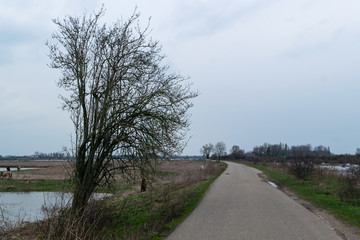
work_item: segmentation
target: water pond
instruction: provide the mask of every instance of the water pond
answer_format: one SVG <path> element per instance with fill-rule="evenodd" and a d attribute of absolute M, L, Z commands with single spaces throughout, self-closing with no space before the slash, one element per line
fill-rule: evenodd
<path fill-rule="evenodd" d="M 352 164 L 346 163 L 348 164 L 342 165 L 326 165 L 324 164 L 320 165 L 320 168 L 327 169 L 331 170 L 336 171 L 340 174 L 341 174 L 345 175 L 350 168 L 358 168 L 359 166 L 360 165 Z"/>
<path fill-rule="evenodd" d="M 26 167 L 19 169 L 22 171 L 23 170 L 27 170 L 36 169 L 38 168 L 33 168 Z M 0 172 L 3 171 L 7 171 L 7 168 L 5 167 L 0 167 Z M 17 168 L 13 167 L 10 167 L 10 171 L 17 171 Z"/>
<path fill-rule="evenodd" d="M 0 212 L 2 215 L 0 221 L 0 225 L 5 223 L 10 224 L 14 224 L 19 221 L 26 222 L 30 222 L 43 219 L 45 215 L 41 208 L 44 206 L 48 207 L 56 205 L 63 206 L 66 204 L 69 204 L 72 198 L 72 193 L 43 192 L 0 192 Z M 96 199 L 102 198 L 108 195 L 104 193 L 95 193 L 93 197 Z"/>

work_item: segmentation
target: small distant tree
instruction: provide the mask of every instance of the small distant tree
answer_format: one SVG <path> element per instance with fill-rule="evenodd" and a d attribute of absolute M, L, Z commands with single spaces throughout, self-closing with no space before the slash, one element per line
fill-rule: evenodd
<path fill-rule="evenodd" d="M 226 155 L 226 147 L 225 143 L 221 141 L 221 142 L 216 143 L 214 147 L 214 153 L 216 156 L 217 161 L 219 162 L 221 158 L 225 155 Z"/>
<path fill-rule="evenodd" d="M 200 153 L 207 159 L 209 159 L 214 146 L 212 145 L 214 144 L 209 143 L 207 144 L 206 144 L 200 149 Z"/>
<path fill-rule="evenodd" d="M 331 147 L 327 147 L 320 145 L 315 147 L 314 148 L 314 152 L 316 155 L 323 156 L 327 156 L 331 155 L 330 148 Z"/>
<path fill-rule="evenodd" d="M 238 145 L 233 145 L 232 149 L 231 147 L 231 152 L 230 154 L 233 160 L 234 159 L 238 159 L 244 157 L 245 153 L 245 151 L 241 149 L 240 148 Z"/>
<path fill-rule="evenodd" d="M 75 136 L 73 140 L 73 145 L 75 162 L 74 171 L 74 193 L 72 208 L 75 212 L 84 208 L 95 189 L 112 179 L 115 169 L 125 175 L 140 173 L 145 177 L 153 171 L 158 161 L 181 151 L 183 147 L 185 133 L 189 125 L 188 109 L 192 106 L 191 99 L 198 95 L 190 90 L 190 85 L 185 83 L 186 78 L 178 74 L 168 73 L 169 66 L 162 64 L 164 57 L 161 53 L 161 47 L 158 42 L 148 37 L 149 33 L 148 28 L 141 29 L 138 22 L 139 14 L 135 12 L 127 21 L 119 21 L 112 25 L 99 24 L 99 20 L 106 12 L 102 9 L 97 13 L 89 16 L 77 17 L 68 16 L 62 20 L 57 19 L 53 20 L 58 29 L 52 36 L 56 43 L 47 42 L 52 67 L 61 71 L 62 75 L 57 85 L 68 92 L 61 97 L 63 101 L 63 108 L 70 112 L 71 119 L 74 125 Z"/>
<path fill-rule="evenodd" d="M 360 148 L 357 148 L 356 151 L 355 155 L 356 154 L 358 156 L 360 156 Z"/>

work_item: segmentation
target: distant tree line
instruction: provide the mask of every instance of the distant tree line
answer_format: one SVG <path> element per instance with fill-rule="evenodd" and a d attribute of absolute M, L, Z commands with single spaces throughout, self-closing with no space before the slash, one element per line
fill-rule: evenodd
<path fill-rule="evenodd" d="M 31 155 L 21 155 L 23 156 L 10 155 L 4 156 L 0 155 L 0 160 L 23 160 L 27 159 L 34 160 L 54 160 L 58 159 L 59 160 L 70 159 L 71 157 L 70 153 L 66 152 L 67 153 L 61 152 L 46 153 L 38 152 L 38 151 Z"/>
<path fill-rule="evenodd" d="M 299 156 L 315 155 L 320 156 L 330 156 L 331 154 L 330 147 L 327 147 L 320 145 L 313 148 L 310 144 L 304 145 L 292 146 L 290 147 L 286 144 L 272 144 L 264 143 L 263 145 L 254 147 L 252 153 L 250 153 L 254 156 L 273 157 Z"/>
<path fill-rule="evenodd" d="M 46 153 L 36 152 L 32 155 L 31 156 L 32 158 L 41 159 L 67 159 L 71 158 L 71 154 L 68 152 L 60 152 Z"/>
<path fill-rule="evenodd" d="M 279 157 L 304 156 L 331 156 L 332 154 L 330 150 L 330 147 L 326 147 L 322 145 L 317 146 L 313 148 L 310 144 L 304 145 L 290 146 L 290 147 L 286 144 L 281 143 L 279 144 L 273 144 L 265 143 L 259 146 L 255 146 L 252 151 L 245 153 L 246 152 L 237 145 L 233 145 L 228 154 L 226 151 L 226 147 L 224 142 L 219 142 L 214 145 L 210 143 L 203 145 L 200 151 L 204 158 L 209 159 L 234 159 L 243 159 L 247 157 Z"/>
<path fill-rule="evenodd" d="M 245 157 L 245 151 L 242 149 L 237 145 L 232 146 L 228 155 L 226 149 L 226 145 L 222 140 L 214 145 L 210 143 L 203 145 L 200 151 L 204 158 L 209 159 L 214 159 L 218 160 L 223 159 L 241 159 Z"/>

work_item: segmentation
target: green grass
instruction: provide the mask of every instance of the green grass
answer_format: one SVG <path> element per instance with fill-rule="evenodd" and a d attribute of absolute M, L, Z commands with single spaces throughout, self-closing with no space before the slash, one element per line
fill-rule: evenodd
<path fill-rule="evenodd" d="M 40 191 L 70 191 L 71 189 L 71 185 L 69 180 L 43 180 L 39 179 L 29 180 L 7 179 L 1 179 L 0 182 L 0 192 L 19 192 Z"/>
<path fill-rule="evenodd" d="M 331 176 L 313 176 L 307 181 L 298 180 L 292 175 L 279 171 L 275 170 L 263 165 L 251 165 L 251 166 L 260 170 L 264 173 L 281 188 L 285 188 L 295 193 L 299 197 L 314 204 L 314 205 L 324 209 L 335 215 L 336 217 L 356 226 L 360 227 L 360 206 L 352 203 L 342 202 L 337 195 L 337 190 L 342 187 L 341 183 L 338 178 Z"/>

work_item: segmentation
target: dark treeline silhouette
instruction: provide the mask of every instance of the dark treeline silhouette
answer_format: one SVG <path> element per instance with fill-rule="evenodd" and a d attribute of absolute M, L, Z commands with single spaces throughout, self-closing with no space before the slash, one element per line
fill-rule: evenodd
<path fill-rule="evenodd" d="M 360 148 L 357 155 L 352 155 L 348 154 L 342 155 L 336 155 L 330 152 L 330 148 L 322 145 L 317 146 L 313 147 L 310 144 L 290 146 L 285 143 L 273 144 L 265 143 L 259 146 L 255 146 L 252 151 L 246 152 L 237 145 L 233 145 L 229 150 L 230 153 L 224 152 L 220 158 L 224 160 L 241 160 L 241 159 L 270 162 L 284 160 L 289 159 L 293 159 L 297 157 L 303 157 L 311 159 L 316 159 L 323 162 L 335 162 L 339 163 L 358 162 L 357 157 L 360 157 Z M 200 151 L 204 158 L 218 159 L 219 157 L 215 147 L 210 143 L 203 145 Z"/>
<path fill-rule="evenodd" d="M 330 149 L 330 147 L 327 147 L 320 145 L 313 148 L 310 144 L 304 145 L 292 146 L 290 147 L 286 144 L 272 144 L 264 143 L 263 145 L 254 147 L 252 153 L 250 153 L 254 156 L 273 157 L 299 156 L 315 155 L 318 156 L 328 156 L 332 155 Z"/>
<path fill-rule="evenodd" d="M 221 159 L 227 160 L 230 159 L 236 160 L 237 159 L 243 159 L 252 157 L 283 158 L 305 156 L 328 157 L 333 155 L 330 150 L 330 147 L 326 147 L 322 145 L 317 146 L 313 147 L 310 144 L 304 145 L 289 146 L 286 144 L 281 143 L 279 144 L 273 144 L 265 143 L 259 146 L 255 146 L 252 151 L 245 153 L 246 152 L 237 145 L 233 145 L 229 153 L 224 152 L 221 156 Z M 200 150 L 201 154 L 206 158 L 217 159 L 219 158 L 219 154 L 215 147 L 210 143 L 204 145 Z M 224 142 L 219 142 L 221 143 L 225 146 Z M 209 154 L 212 153 L 212 155 Z"/>
<path fill-rule="evenodd" d="M 315 164 L 319 164 L 324 163 L 332 165 L 333 164 L 355 164 L 360 165 L 360 155 L 356 155 L 344 154 L 336 155 L 322 156 L 312 155 L 296 156 L 276 157 L 256 156 L 245 154 L 242 157 L 234 158 L 229 154 L 221 158 L 224 160 L 229 160 L 242 161 L 251 162 L 255 164 L 260 163 L 279 163 L 284 164 L 288 162 L 291 162 L 295 160 L 311 160 Z M 211 158 L 215 160 L 217 158 Z"/>
<path fill-rule="evenodd" d="M 71 158 L 70 154 L 69 153 L 59 152 L 47 153 L 37 152 L 33 153 L 35 154 L 29 155 L 21 155 L 23 156 L 10 155 L 4 156 L 0 155 L 0 160 L 62 160 Z"/>

